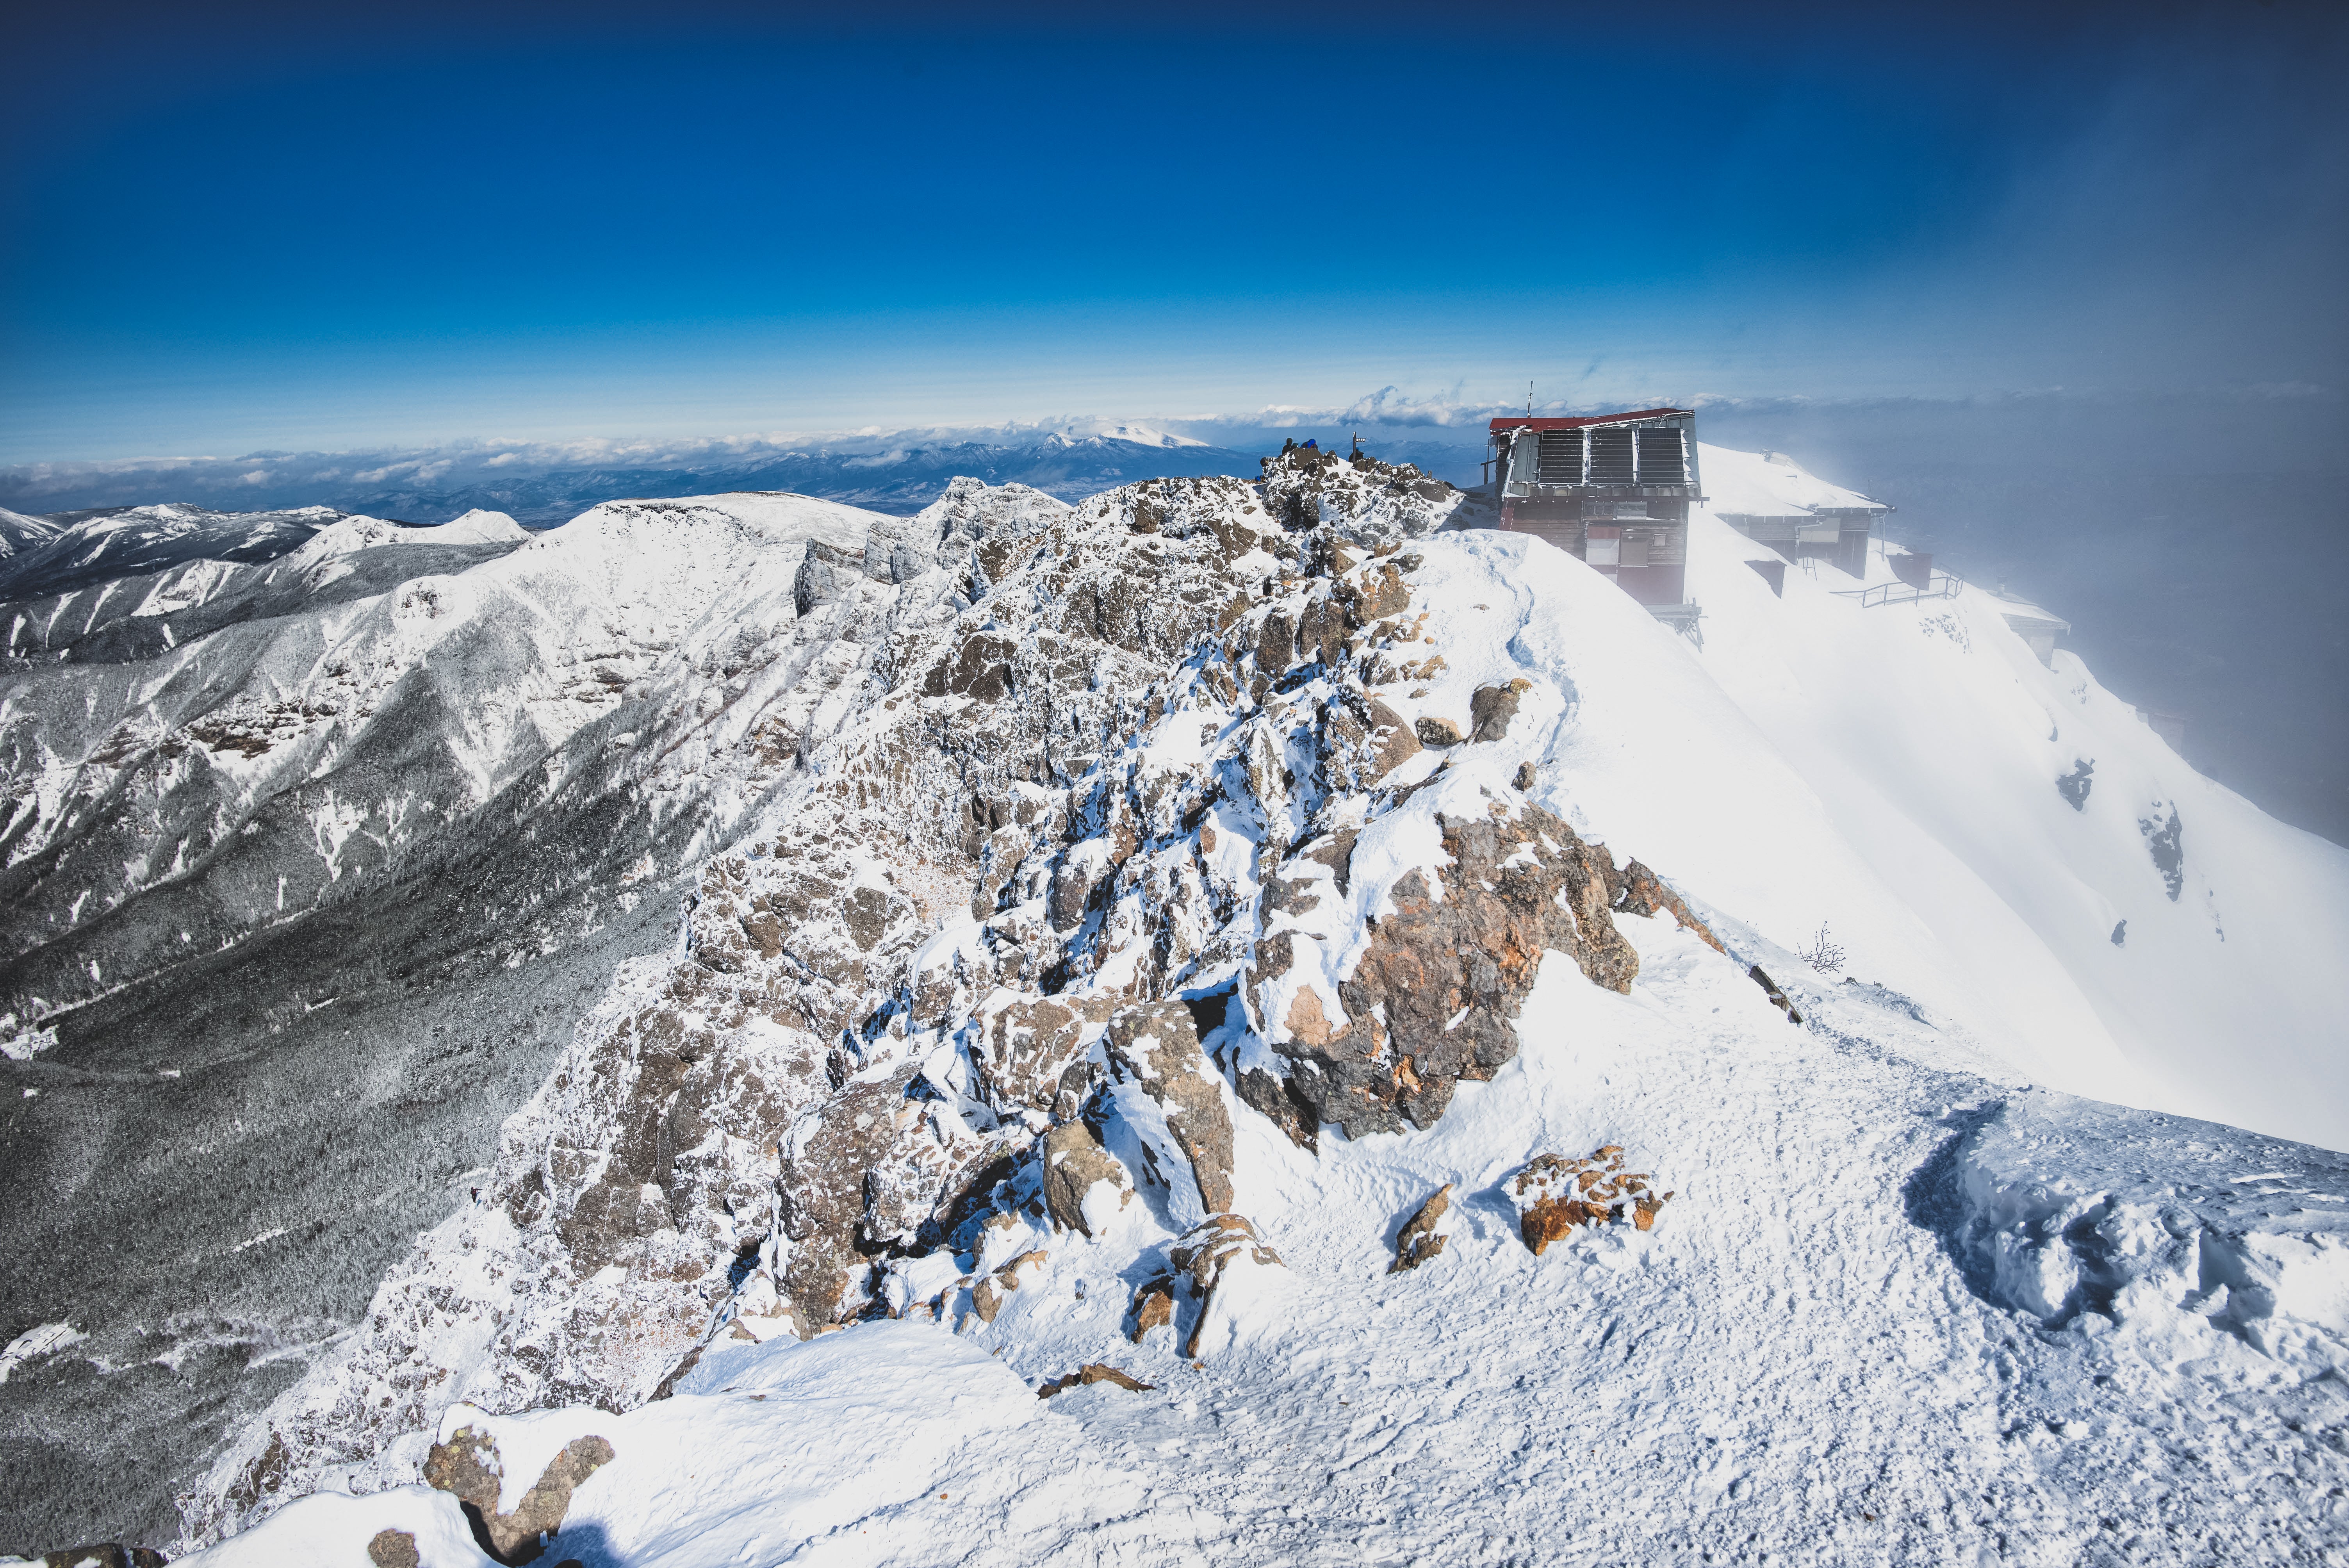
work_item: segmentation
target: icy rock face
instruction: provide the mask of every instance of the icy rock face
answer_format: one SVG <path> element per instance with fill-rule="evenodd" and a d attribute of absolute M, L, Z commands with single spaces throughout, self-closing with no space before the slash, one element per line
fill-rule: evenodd
<path fill-rule="evenodd" d="M 1254 1297 L 1267 1286 L 1265 1271 L 1286 1267 L 1276 1250 L 1263 1243 L 1254 1225 L 1239 1213 L 1210 1214 L 1183 1233 L 1169 1249 L 1166 1269 L 1139 1284 L 1129 1310 L 1129 1338 L 1139 1344 L 1156 1327 L 1191 1326 L 1180 1342 L 1185 1358 L 1198 1358 L 1220 1340 L 1229 1345 L 1247 1305 L 1235 1297 Z"/>
<path fill-rule="evenodd" d="M 1332 490 L 1366 515 L 1286 528 L 1237 480 L 1155 480 L 1075 508 L 961 482 L 925 514 L 865 543 L 865 582 L 928 562 L 866 646 L 871 674 L 796 792 L 704 868 L 678 954 L 626 972 L 532 1106 L 511 1121 L 483 1209 L 456 1217 L 388 1279 L 345 1360 L 290 1392 L 216 1469 L 192 1514 L 202 1534 L 230 1529 L 331 1471 L 360 1488 L 391 1481 L 437 1410 L 460 1398 L 509 1410 L 559 1401 L 626 1409 L 656 1395 L 711 1335 L 807 1334 L 872 1313 L 990 1315 L 1053 1224 L 1091 1233 L 1125 1206 L 1134 1179 L 1204 1228 L 1174 1270 L 1192 1282 L 1190 1342 L 1213 1343 L 1227 1267 L 1270 1268 L 1278 1257 L 1233 1211 L 1231 1099 L 1267 1105 L 1297 1138 L 1331 1119 L 1365 1132 L 1436 1119 L 1458 1077 L 1487 1077 L 1514 1049 L 1510 1026 L 1547 945 L 1619 989 L 1637 966 L 1607 913 L 1618 878 L 1606 853 L 1528 801 L 1487 798 L 1477 818 L 1441 818 L 1405 779 L 1437 761 L 1392 744 L 1405 726 L 1381 690 L 1437 657 L 1408 612 L 1414 558 L 1375 542 L 1443 521 L 1443 503 L 1365 463 Z M 1186 998 L 1219 997 L 1224 1023 L 1203 1043 Z"/>
<path fill-rule="evenodd" d="M 1444 859 L 1432 871 L 1413 868 L 1384 886 L 1377 902 L 1365 897 L 1369 942 L 1353 941 L 1352 836 L 1344 830 L 1309 846 L 1268 889 L 1267 903 L 1275 915 L 1250 971 L 1251 988 L 1266 1010 L 1265 1038 L 1292 1067 L 1288 1083 L 1319 1121 L 1340 1123 L 1350 1136 L 1433 1125 L 1461 1079 L 1486 1080 L 1516 1054 L 1513 1023 L 1548 950 L 1567 952 L 1594 982 L 1625 992 L 1637 972 L 1637 955 L 1615 929 L 1609 913 L 1617 874 L 1604 849 L 1585 844 L 1563 820 L 1528 801 L 1493 801 L 1482 818 L 1435 817 Z"/>
<path fill-rule="evenodd" d="M 2310 1376 L 2349 1362 L 2349 1212 L 2338 1200 L 2349 1159 L 2302 1144 L 2044 1091 L 1995 1105 L 1954 1145 L 1950 1179 L 1960 1212 L 1951 1243 L 1995 1298 L 2053 1326 L 2118 1335 L 2164 1360 L 2207 1352 L 2216 1337 L 2229 1336 Z"/>
<path fill-rule="evenodd" d="M 537 1555 L 542 1537 L 560 1531 L 574 1488 L 616 1456 L 612 1445 L 599 1435 L 577 1438 L 565 1444 L 510 1511 L 502 1506 L 506 1479 L 494 1436 L 465 1425 L 432 1447 L 421 1472 L 427 1484 L 454 1495 L 478 1513 L 492 1550 L 501 1562 L 523 1562 Z"/>
<path fill-rule="evenodd" d="M 1047 1134 L 1042 1146 L 1042 1182 L 1048 1215 L 1056 1227 L 1094 1236 L 1102 1233 L 1111 1219 L 1133 1200 L 1133 1188 L 1124 1168 L 1102 1148 L 1097 1137 L 1081 1119 L 1064 1121 Z"/>
<path fill-rule="evenodd" d="M 1287 527 L 1304 528 L 1323 522 L 1341 522 L 1353 537 L 1373 547 L 1391 546 L 1437 528 L 1458 503 L 1459 493 L 1448 482 L 1424 474 L 1412 465 L 1392 466 L 1363 456 L 1346 458 L 1333 450 L 1294 449 L 1263 460 L 1264 504 Z"/>
<path fill-rule="evenodd" d="M 1123 1010 L 1112 1019 L 1105 1044 L 1114 1083 L 1124 1091 L 1123 1119 L 1137 1129 L 1144 1150 L 1164 1151 L 1152 1162 L 1154 1173 L 1188 1166 L 1203 1216 L 1233 1208 L 1233 1132 L 1220 1077 L 1205 1059 L 1191 1012 L 1179 1003 L 1157 1003 Z"/>
<path fill-rule="evenodd" d="M 1262 1289 L 1265 1271 L 1285 1267 L 1277 1251 L 1264 1243 L 1251 1222 L 1237 1213 L 1214 1214 L 1184 1234 L 1173 1247 L 1168 1257 L 1177 1277 L 1185 1284 L 1195 1308 L 1192 1330 L 1184 1346 L 1185 1356 L 1200 1357 L 1218 1337 L 1228 1338 L 1241 1315 L 1231 1297 Z"/>

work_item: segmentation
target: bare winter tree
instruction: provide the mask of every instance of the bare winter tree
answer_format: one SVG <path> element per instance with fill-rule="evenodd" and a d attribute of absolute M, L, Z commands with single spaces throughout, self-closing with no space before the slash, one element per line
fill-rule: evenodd
<path fill-rule="evenodd" d="M 1797 955 L 1815 971 L 1822 975 L 1835 975 L 1840 972 L 1845 960 L 1845 950 L 1832 942 L 1827 923 L 1823 922 L 1809 946 L 1796 948 Z"/>

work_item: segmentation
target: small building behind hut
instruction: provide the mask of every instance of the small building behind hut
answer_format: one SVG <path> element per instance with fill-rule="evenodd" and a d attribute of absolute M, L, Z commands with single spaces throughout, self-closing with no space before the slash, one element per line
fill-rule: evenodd
<path fill-rule="evenodd" d="M 1665 407 L 1586 418 L 1502 418 L 1490 422 L 1498 470 L 1497 496 L 1503 530 L 1533 533 L 1615 579 L 1634 599 L 1652 607 L 1681 606 L 1684 600 L 1689 514 L 1700 493 L 1692 410 Z"/>
<path fill-rule="evenodd" d="M 1864 495 L 1816 478 L 1783 453 L 1734 451 L 1708 446 L 1702 449 L 1709 510 L 1733 528 L 1795 562 L 1806 557 L 1824 560 L 1854 578 L 1867 575 L 1869 539 L 1892 508 Z"/>
<path fill-rule="evenodd" d="M 2041 663 L 2052 667 L 2052 655 L 2061 640 L 2073 630 L 2069 622 L 2020 595 L 2008 592 L 2002 583 L 1992 593 L 2008 626 L 2023 638 Z"/>

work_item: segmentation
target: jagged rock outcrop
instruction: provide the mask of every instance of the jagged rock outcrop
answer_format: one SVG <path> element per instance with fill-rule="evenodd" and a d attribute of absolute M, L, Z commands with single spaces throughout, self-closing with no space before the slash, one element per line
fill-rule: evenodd
<path fill-rule="evenodd" d="M 1040 1385 L 1037 1390 L 1040 1398 L 1047 1398 L 1071 1388 L 1104 1382 L 1129 1391 L 1149 1391 L 1156 1386 L 1137 1379 L 1119 1369 L 1101 1363 L 1087 1363 L 1077 1371 Z"/>
<path fill-rule="evenodd" d="M 1553 1153 L 1540 1154 L 1517 1171 L 1505 1190 L 1519 1214 L 1521 1234 L 1526 1245 L 1537 1257 L 1551 1244 L 1584 1226 L 1599 1226 L 1630 1217 L 1639 1232 L 1648 1232 L 1672 1192 L 1656 1192 L 1651 1174 L 1624 1171 L 1624 1150 L 1618 1145 L 1606 1145 L 1586 1159 L 1571 1159 Z"/>
<path fill-rule="evenodd" d="M 1174 1278 L 1171 1274 L 1154 1274 L 1137 1286 L 1128 1314 L 1128 1337 L 1135 1343 L 1142 1343 L 1152 1329 L 1170 1325 L 1174 1320 L 1175 1303 Z"/>
<path fill-rule="evenodd" d="M 1052 1129 L 1042 1143 L 1042 1186 L 1048 1215 L 1056 1227 L 1094 1237 L 1107 1219 L 1133 1200 L 1132 1183 L 1123 1167 L 1102 1145 L 1090 1128 L 1081 1120 L 1070 1120 Z"/>
<path fill-rule="evenodd" d="M 1115 1085 L 1132 1091 L 1124 1107 L 1145 1148 L 1164 1162 L 1154 1173 L 1163 1182 L 1174 1179 L 1166 1172 L 1176 1161 L 1187 1166 L 1199 1202 L 1206 1215 L 1223 1212 L 1233 1207 L 1233 1130 L 1218 1075 L 1204 1056 L 1192 1013 L 1180 1003 L 1156 1003 L 1122 1010 L 1112 1020 L 1104 1041 Z"/>
<path fill-rule="evenodd" d="M 425 1483 L 459 1498 L 491 1554 L 505 1564 L 533 1562 L 544 1551 L 543 1538 L 559 1532 L 574 1489 L 616 1455 L 612 1444 L 599 1436 L 572 1439 L 548 1464 L 511 1511 L 500 1511 L 503 1470 L 493 1438 L 468 1425 L 431 1449 L 423 1467 Z"/>
<path fill-rule="evenodd" d="M 1481 816 L 1438 816 L 1447 864 L 1409 871 L 1384 890 L 1389 913 L 1371 921 L 1371 940 L 1349 975 L 1329 988 L 1313 977 L 1296 981 L 1302 941 L 1281 931 L 1260 942 L 1249 979 L 1260 1001 L 1268 1004 L 1266 1032 L 1272 1050 L 1294 1065 L 1288 1082 L 1320 1121 L 1342 1124 L 1350 1137 L 1434 1124 L 1460 1079 L 1485 1080 L 1516 1055 L 1515 1023 L 1547 950 L 1564 951 L 1596 983 L 1626 991 L 1638 970 L 1637 954 L 1615 929 L 1609 910 L 1614 870 L 1604 846 L 1588 845 L 1561 820 L 1533 803 L 1492 801 Z M 1291 885 L 1274 896 L 1299 899 Z"/>
<path fill-rule="evenodd" d="M 1532 688 L 1530 683 L 1520 677 L 1503 685 L 1477 688 L 1471 697 L 1471 739 L 1479 742 L 1495 742 L 1506 738 L 1525 693 Z"/>
<path fill-rule="evenodd" d="M 1390 544 L 1430 530 L 1443 520 L 1456 491 L 1446 481 L 1423 474 L 1412 465 L 1392 466 L 1359 454 L 1350 458 L 1329 449 L 1291 448 L 1262 461 L 1266 507 L 1288 528 L 1308 529 L 1320 523 L 1342 523 L 1356 536 L 1371 544 Z"/>
<path fill-rule="evenodd" d="M 1455 1183 L 1446 1183 L 1430 1197 L 1398 1233 L 1395 1243 L 1396 1256 L 1387 1272 L 1393 1273 L 1413 1269 L 1441 1254 L 1449 1238 L 1438 1229 L 1448 1213 Z"/>
<path fill-rule="evenodd" d="M 992 1324 L 1000 1310 L 1006 1297 L 1020 1288 L 1019 1270 L 1029 1267 L 1040 1267 L 1049 1261 L 1049 1254 L 1044 1249 L 1035 1249 L 1021 1253 L 974 1283 L 971 1288 L 973 1310 L 982 1323 Z"/>
<path fill-rule="evenodd" d="M 1717 952 L 1727 954 L 1727 949 L 1707 924 L 1692 912 L 1684 900 L 1638 860 L 1629 861 L 1620 874 L 1610 908 L 1616 912 L 1651 917 L 1660 913 L 1670 913 L 1681 928 L 1691 932 Z"/>
<path fill-rule="evenodd" d="M 1164 1276 L 1135 1293 L 1133 1335 L 1187 1315 L 1185 1346 L 1217 1344 L 1279 1257 L 1239 1214 L 1233 1115 L 1264 1112 L 1308 1148 L 1327 1121 L 1357 1137 L 1435 1122 L 1460 1079 L 1485 1079 L 1515 1055 L 1515 1023 L 1546 951 L 1562 951 L 1599 985 L 1627 988 L 1638 963 L 1609 916 L 1621 881 L 1607 853 L 1537 802 L 1455 788 L 1417 741 L 1414 683 L 1442 670 L 1401 540 L 1438 523 L 1456 500 L 1367 460 L 1335 475 L 1319 460 L 1271 465 L 1264 494 L 1231 480 L 1151 480 L 1074 507 L 967 484 L 851 559 L 820 561 L 836 591 L 870 602 L 847 681 L 793 791 L 702 871 L 678 953 L 627 970 L 535 1101 L 510 1124 L 482 1210 L 456 1218 L 387 1283 L 345 1361 L 291 1392 L 214 1474 L 197 1519 L 216 1531 L 297 1488 L 304 1467 L 389 1453 L 458 1398 L 511 1410 L 555 1400 L 624 1408 L 655 1397 L 712 1335 L 812 1334 L 865 1315 L 913 1311 L 991 1326 L 1053 1229 L 1092 1235 L 1154 1175 L 1179 1237 Z M 1499 696 L 1471 707 L 1489 745 L 1509 734 Z M 250 1484 L 267 1461 L 281 1491 Z"/>
<path fill-rule="evenodd" d="M 1187 1295 L 1195 1306 L 1192 1330 L 1185 1343 L 1184 1355 L 1196 1358 L 1206 1346 L 1221 1293 L 1236 1288 L 1236 1279 L 1260 1270 L 1286 1267 L 1276 1250 L 1263 1243 L 1253 1224 L 1238 1213 L 1215 1213 L 1185 1233 L 1171 1249 L 1168 1259 L 1176 1278 L 1187 1287 Z"/>

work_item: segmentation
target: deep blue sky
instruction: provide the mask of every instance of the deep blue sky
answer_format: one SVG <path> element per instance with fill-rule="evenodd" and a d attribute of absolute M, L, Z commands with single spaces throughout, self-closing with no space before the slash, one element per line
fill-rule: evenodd
<path fill-rule="evenodd" d="M 1340 404 L 1388 383 L 1423 397 L 1564 398 L 1973 397 L 2028 390 L 2338 398 L 2344 389 L 2349 197 L 2344 9 L 2282 5 L 2033 12 L 1971 6 L 1920 20 L 1861 9 L 1484 8 L 1434 20 L 1397 10 L 1186 9 L 1183 19 L 889 7 L 885 26 L 779 7 L 603 10 L 88 7 L 29 22 L 0 114 L 0 461 L 511 437 L 761 430 Z"/>

